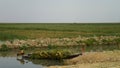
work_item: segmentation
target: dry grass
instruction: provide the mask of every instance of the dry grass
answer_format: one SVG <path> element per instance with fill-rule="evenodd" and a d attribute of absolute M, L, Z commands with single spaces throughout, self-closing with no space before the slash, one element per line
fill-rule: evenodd
<path fill-rule="evenodd" d="M 90 64 L 92 63 L 80 64 L 75 65 L 63 66 L 51 66 L 48 68 L 120 68 L 120 61 L 118 62 L 108 62 L 98 63 L 94 63 Z"/>
<path fill-rule="evenodd" d="M 120 51 L 116 50 L 112 51 L 100 52 L 92 52 L 86 53 L 83 55 L 76 58 L 70 59 L 72 60 L 68 60 L 67 59 L 66 64 L 72 64 L 85 63 L 90 63 L 103 62 L 109 62 L 107 61 L 111 62 L 120 61 Z"/>
<path fill-rule="evenodd" d="M 115 51 L 111 51 L 99 52 L 94 52 L 86 53 L 83 55 L 76 58 L 74 58 L 70 60 L 66 60 L 65 63 L 65 64 L 69 64 L 66 66 L 51 66 L 48 68 L 120 68 L 120 51 L 118 50 L 113 50 Z"/>

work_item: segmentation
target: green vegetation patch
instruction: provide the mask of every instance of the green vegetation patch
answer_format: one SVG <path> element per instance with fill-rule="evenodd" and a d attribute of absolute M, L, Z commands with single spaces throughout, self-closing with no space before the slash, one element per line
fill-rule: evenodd
<path fill-rule="evenodd" d="M 120 23 L 88 23 L 90 24 L 86 23 L 87 24 L 79 23 L 18 23 L 20 24 L 14 23 L 8 23 L 6 24 L 0 24 L 0 32 L 9 33 L 13 35 L 24 36 L 30 38 L 42 38 L 40 37 L 45 38 L 51 37 L 53 38 L 58 37 L 56 38 L 71 37 L 76 37 L 80 35 L 83 36 L 95 36 L 93 35 L 99 36 L 103 35 L 104 36 L 120 36 Z"/>
<path fill-rule="evenodd" d="M 60 50 L 52 49 L 54 50 L 49 50 L 41 51 L 37 51 L 33 53 L 32 52 L 31 58 L 34 59 L 62 59 L 67 57 L 71 55 L 73 53 L 71 51 L 67 50 Z"/>
<path fill-rule="evenodd" d="M 11 48 L 7 47 L 8 46 L 4 44 L 2 45 L 1 46 L 0 51 L 9 51 L 10 49 Z"/>
<path fill-rule="evenodd" d="M 0 32 L 0 40 L 7 40 L 20 39 L 26 39 L 28 37 L 17 35 L 9 33 L 4 33 Z"/>

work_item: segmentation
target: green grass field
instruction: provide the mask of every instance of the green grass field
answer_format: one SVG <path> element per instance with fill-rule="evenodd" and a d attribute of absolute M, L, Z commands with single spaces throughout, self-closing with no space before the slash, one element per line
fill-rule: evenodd
<path fill-rule="evenodd" d="M 103 35 L 108 36 L 120 36 L 120 23 L 100 23 L 98 24 L 96 23 L 92 24 L 94 23 L 88 24 L 89 23 L 85 24 L 81 23 L 82 24 L 74 23 L 55 23 L 57 24 L 53 23 L 39 23 L 41 24 L 37 23 L 20 23 L 22 24 L 18 23 L 20 24 L 16 23 L 6 23 L 8 24 L 1 23 L 0 26 L 0 40 L 5 40 L 19 38 L 17 39 L 33 38 L 46 38 L 48 37 L 53 38 L 58 37 L 56 38 L 71 37 L 78 37 L 79 35 L 84 36 L 95 36 L 93 35 L 99 36 Z"/>

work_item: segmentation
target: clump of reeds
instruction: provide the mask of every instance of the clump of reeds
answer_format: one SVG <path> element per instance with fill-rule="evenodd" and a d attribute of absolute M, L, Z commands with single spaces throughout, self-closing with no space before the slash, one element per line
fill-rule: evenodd
<path fill-rule="evenodd" d="M 78 36 L 80 37 L 72 38 L 47 38 L 33 39 L 19 40 L 21 39 L 8 40 L 3 43 L 5 44 L 10 48 L 19 48 L 23 49 L 27 47 L 48 47 L 49 49 L 54 48 L 56 48 L 56 46 L 75 46 L 73 45 L 84 46 L 82 45 L 89 47 L 97 47 L 102 46 L 108 48 L 106 47 L 110 48 L 111 46 L 111 50 L 113 47 L 113 49 L 117 48 L 115 49 L 120 49 L 120 44 L 119 40 L 120 42 L 120 37 L 118 36 L 98 36 L 100 37 L 96 36 L 90 37 L 86 37 Z"/>
<path fill-rule="evenodd" d="M 2 44 L 0 50 L 1 51 L 7 51 L 11 49 L 8 47 L 6 46 L 8 45 Z"/>
<path fill-rule="evenodd" d="M 71 55 L 73 53 L 71 51 L 67 50 L 56 50 L 55 49 L 51 50 L 39 51 L 32 53 L 31 57 L 30 55 L 31 59 L 59 59 L 66 58 L 66 57 Z"/>

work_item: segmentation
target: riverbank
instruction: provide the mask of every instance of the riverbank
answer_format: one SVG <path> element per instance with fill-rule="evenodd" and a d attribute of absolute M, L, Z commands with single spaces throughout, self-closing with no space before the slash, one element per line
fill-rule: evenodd
<path fill-rule="evenodd" d="M 120 50 L 112 50 L 114 51 L 110 51 L 96 52 L 86 52 L 82 55 L 78 57 L 72 59 L 66 60 L 63 61 L 62 64 L 57 61 L 49 60 L 33 60 L 28 62 L 32 62 L 33 64 L 42 65 L 47 68 L 120 68 Z M 16 51 L 12 51 L 1 53 L 0 52 L 0 56 L 3 57 L 16 57 Z"/>
<path fill-rule="evenodd" d="M 88 49 L 97 50 L 97 48 L 102 49 L 102 48 L 98 46 L 102 46 L 106 48 L 104 49 L 110 49 L 108 48 L 115 49 L 117 48 L 120 49 L 120 44 L 119 40 L 120 42 L 120 37 L 118 36 L 94 36 L 90 37 L 78 36 L 79 37 L 69 38 L 45 38 L 31 39 L 22 40 L 16 39 L 12 40 L 0 41 L 0 49 L 3 44 L 7 46 L 9 48 L 16 48 L 14 49 L 18 48 L 22 48 L 37 47 L 49 47 L 54 46 L 52 47 L 59 46 L 69 46 L 67 47 L 72 46 L 77 46 L 75 45 L 81 46 L 85 46 L 90 48 Z"/>
<path fill-rule="evenodd" d="M 120 50 L 113 50 L 115 51 L 111 51 L 97 52 L 92 52 L 84 53 L 84 55 L 78 57 L 65 61 L 65 64 L 67 65 L 61 66 L 50 66 L 47 68 L 120 68 Z"/>
<path fill-rule="evenodd" d="M 74 65 L 64 66 L 51 66 L 47 68 L 120 68 L 120 63 L 119 65 L 120 61 L 118 62 L 107 62 L 99 63 L 95 63 L 89 64 L 91 63 L 81 64 Z"/>

